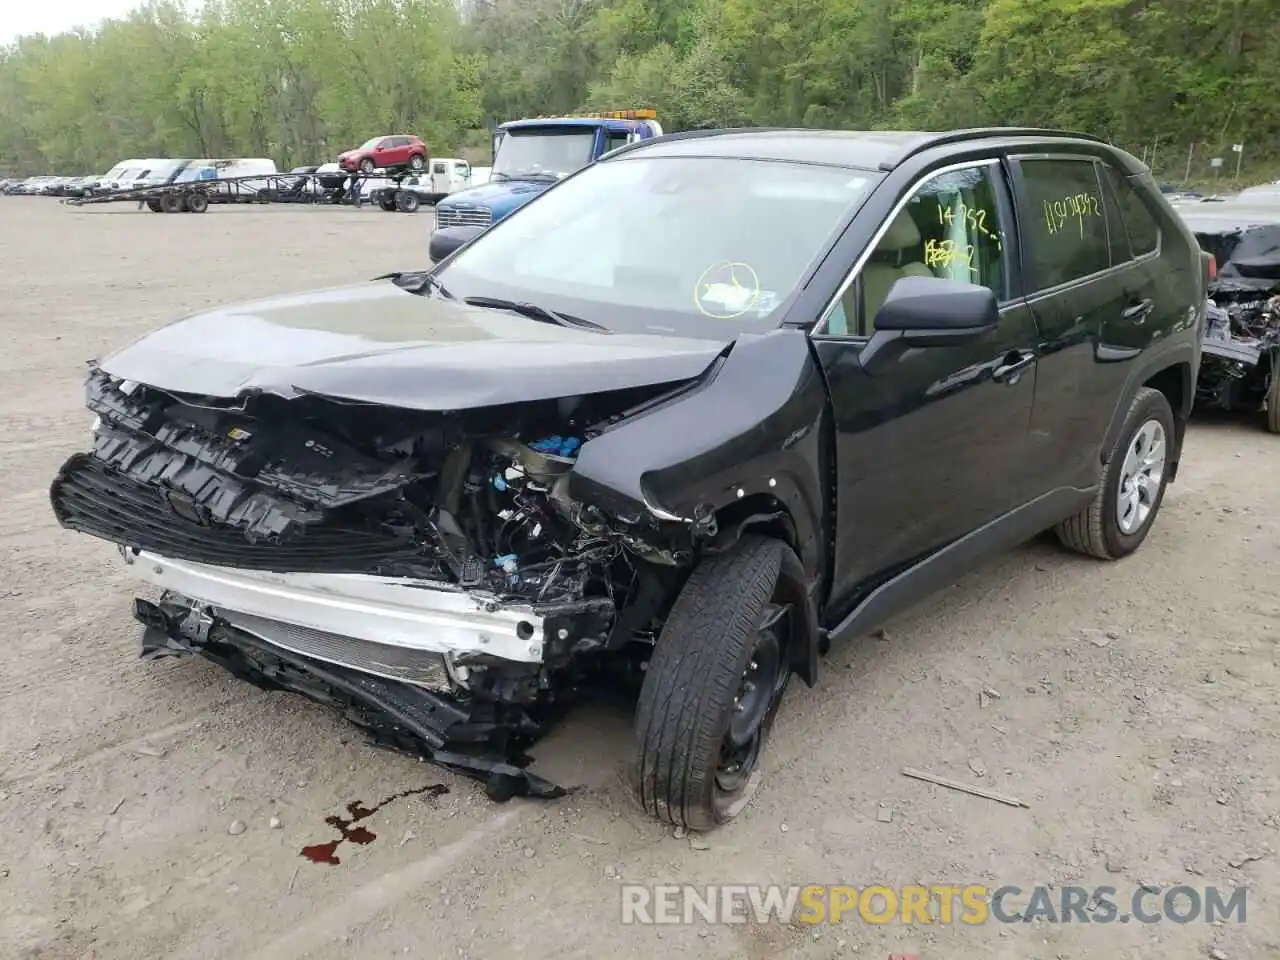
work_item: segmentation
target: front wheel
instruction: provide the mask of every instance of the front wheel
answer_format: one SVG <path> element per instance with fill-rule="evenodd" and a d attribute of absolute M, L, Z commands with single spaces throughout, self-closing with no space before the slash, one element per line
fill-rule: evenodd
<path fill-rule="evenodd" d="M 411 190 L 405 190 L 401 189 L 396 196 L 396 204 L 401 212 L 410 213 L 416 212 L 419 208 L 421 200 L 418 194 Z"/>
<path fill-rule="evenodd" d="M 421 171 L 425 165 L 425 158 L 420 154 L 412 154 L 409 158 L 409 166 L 415 171 Z"/>
<path fill-rule="evenodd" d="M 360 161 L 359 167 L 361 172 L 367 175 L 372 173 L 375 169 L 375 165 L 371 158 L 365 158 Z"/>
<path fill-rule="evenodd" d="M 791 671 L 788 633 L 790 606 L 784 599 L 784 570 L 800 564 L 786 543 L 750 534 L 729 552 L 707 558 L 695 568 L 674 603 L 648 663 L 636 711 L 630 775 L 633 790 L 650 816 L 694 830 L 707 830 L 735 818 L 748 803 L 759 784 L 761 756 Z"/>
<path fill-rule="evenodd" d="M 1272 354 L 1269 385 L 1266 395 L 1266 422 L 1269 431 L 1274 434 L 1280 434 L 1280 350 L 1274 350 Z"/>
<path fill-rule="evenodd" d="M 1134 552 L 1146 538 L 1162 503 L 1168 480 L 1169 457 L 1175 435 L 1173 412 L 1163 393 L 1144 386 L 1137 391 L 1120 433 L 1119 440 L 1100 473 L 1100 483 L 1092 502 L 1077 514 L 1061 523 L 1056 530 L 1060 542 L 1074 551 L 1105 560 L 1118 559 Z"/>

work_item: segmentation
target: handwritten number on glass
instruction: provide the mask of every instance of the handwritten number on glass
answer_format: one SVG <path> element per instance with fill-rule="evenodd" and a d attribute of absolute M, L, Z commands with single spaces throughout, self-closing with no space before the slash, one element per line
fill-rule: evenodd
<path fill-rule="evenodd" d="M 1047 200 L 1043 202 L 1045 218 L 1049 234 L 1054 235 L 1065 229 L 1069 220 L 1076 220 L 1080 237 L 1085 237 L 1085 220 L 1101 216 L 1100 205 L 1097 197 L 1087 193 L 1079 193 L 1051 201 Z"/>

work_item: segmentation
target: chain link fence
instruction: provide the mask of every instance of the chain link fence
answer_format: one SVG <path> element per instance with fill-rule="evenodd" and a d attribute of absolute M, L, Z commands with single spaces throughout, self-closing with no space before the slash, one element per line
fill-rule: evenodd
<path fill-rule="evenodd" d="M 1180 142 L 1156 140 L 1144 143 L 1115 143 L 1149 166 L 1158 182 L 1212 189 L 1234 190 L 1280 178 L 1280 153 L 1273 144 L 1253 144 L 1238 141 L 1217 143 L 1208 141 Z"/>

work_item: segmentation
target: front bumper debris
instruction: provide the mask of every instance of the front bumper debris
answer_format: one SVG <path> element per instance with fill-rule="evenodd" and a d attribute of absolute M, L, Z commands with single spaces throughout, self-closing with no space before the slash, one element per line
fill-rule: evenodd
<path fill-rule="evenodd" d="M 124 549 L 122 553 L 136 576 L 156 586 L 225 610 L 380 645 L 442 654 L 452 662 L 465 660 L 468 655 L 486 655 L 517 664 L 541 663 L 546 619 L 529 604 L 502 602 L 449 585 L 418 580 L 345 573 L 282 573 L 217 566 Z"/>
<path fill-rule="evenodd" d="M 530 772 L 523 749 L 536 740 L 553 718 L 534 716 L 520 705 L 488 701 L 456 699 L 433 691 L 418 683 L 371 674 L 291 650 L 260 635 L 284 624 L 218 612 L 174 593 L 166 593 L 158 603 L 139 598 L 134 601 L 134 617 L 144 626 L 139 653 L 147 659 L 186 654 L 198 655 L 223 667 L 237 677 L 265 690 L 287 690 L 340 710 L 378 745 L 428 760 L 466 776 L 483 781 L 490 799 L 503 801 L 515 796 L 555 799 L 568 791 Z"/>

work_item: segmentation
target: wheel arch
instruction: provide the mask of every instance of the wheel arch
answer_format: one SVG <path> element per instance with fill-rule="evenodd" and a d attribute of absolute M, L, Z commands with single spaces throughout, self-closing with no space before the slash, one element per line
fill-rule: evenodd
<path fill-rule="evenodd" d="M 790 511 L 774 495 L 755 493 L 739 499 L 721 508 L 715 513 L 718 532 L 709 552 L 723 552 L 733 549 L 747 533 L 776 539 L 787 547 L 779 574 L 792 614 L 788 626 L 788 656 L 793 670 L 809 687 L 816 685 L 822 635 L 810 579 L 800 559 L 800 537 Z"/>
<path fill-rule="evenodd" d="M 1173 415 L 1175 432 L 1169 464 L 1171 482 L 1176 478 L 1182 446 L 1194 398 L 1194 373 L 1198 365 L 1198 357 L 1193 344 L 1183 343 L 1153 356 L 1130 373 L 1111 418 L 1100 452 L 1100 459 L 1103 464 L 1109 463 L 1120 437 L 1128 411 L 1139 389 L 1149 387 L 1162 393 L 1169 402 Z"/>

